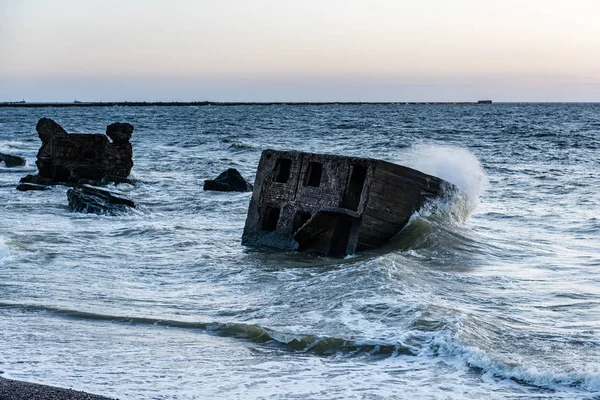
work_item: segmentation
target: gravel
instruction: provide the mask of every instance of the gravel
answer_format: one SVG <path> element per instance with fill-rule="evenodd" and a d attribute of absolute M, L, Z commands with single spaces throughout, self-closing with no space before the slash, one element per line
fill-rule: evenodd
<path fill-rule="evenodd" d="M 101 396 L 70 389 L 57 388 L 50 386 L 30 383 L 6 379 L 0 377 L 0 400 L 116 400 Z"/>

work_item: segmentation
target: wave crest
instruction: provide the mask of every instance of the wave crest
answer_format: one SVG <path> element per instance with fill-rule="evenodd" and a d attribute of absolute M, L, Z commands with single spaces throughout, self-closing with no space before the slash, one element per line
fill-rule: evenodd
<path fill-rule="evenodd" d="M 495 379 L 509 379 L 521 384 L 533 385 L 542 388 L 559 389 L 564 387 L 593 392 L 600 391 L 600 374 L 595 371 L 556 371 L 520 365 L 510 365 L 494 359 L 477 347 L 467 345 L 461 342 L 455 329 L 446 327 L 434 332 L 415 330 L 408 331 L 395 339 L 350 339 L 322 335 L 300 334 L 281 332 L 255 324 L 228 322 L 196 322 L 110 315 L 86 312 L 41 305 L 0 302 L 0 308 L 50 313 L 63 318 L 79 319 L 197 330 L 202 333 L 234 338 L 268 346 L 274 346 L 293 351 L 300 351 L 320 356 L 328 356 L 342 353 L 351 356 L 359 355 L 391 357 L 402 356 L 413 356 L 427 362 L 443 362 L 454 366 L 459 370 L 476 371 L 480 374 L 489 376 Z M 415 336 L 416 340 L 410 340 L 410 336 Z"/>
<path fill-rule="evenodd" d="M 489 180 L 479 159 L 470 150 L 461 147 L 442 145 L 418 145 L 411 148 L 408 152 L 403 154 L 399 163 L 443 179 L 456 186 L 459 190 L 452 190 L 448 188 L 443 196 L 428 203 L 420 210 L 421 214 L 426 216 L 436 212 L 445 213 L 460 223 L 465 223 L 477 207 L 489 184 Z"/>

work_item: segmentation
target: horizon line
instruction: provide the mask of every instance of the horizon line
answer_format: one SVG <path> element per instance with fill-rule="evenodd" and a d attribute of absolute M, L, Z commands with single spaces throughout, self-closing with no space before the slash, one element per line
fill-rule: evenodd
<path fill-rule="evenodd" d="M 504 104 L 595 104 L 600 102 L 578 101 L 570 102 L 550 101 L 546 102 L 534 101 L 510 101 L 494 102 L 488 99 L 474 101 L 420 101 L 416 102 L 406 101 L 331 101 L 317 102 L 295 101 L 276 101 L 254 102 L 222 101 L 95 101 L 85 102 L 81 101 L 67 102 L 39 102 L 11 101 L 0 102 L 0 107 L 97 107 L 120 106 L 279 106 L 310 106 L 333 105 L 479 105 Z"/>

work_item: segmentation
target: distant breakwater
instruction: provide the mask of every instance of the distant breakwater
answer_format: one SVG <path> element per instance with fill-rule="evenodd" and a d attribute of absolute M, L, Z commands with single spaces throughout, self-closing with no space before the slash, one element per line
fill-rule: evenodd
<path fill-rule="evenodd" d="M 57 103 L 49 102 L 30 103 L 24 102 L 4 102 L 0 103 L 0 107 L 23 107 L 27 108 L 56 107 L 94 107 L 133 106 L 138 107 L 157 106 L 155 107 L 167 106 L 171 107 L 184 106 L 217 106 L 221 107 L 232 106 L 315 106 L 338 105 L 470 105 L 491 104 L 491 102 L 486 102 L 482 101 L 476 102 L 225 102 L 202 101 L 198 102 L 75 102 L 71 103 L 55 102 Z"/>

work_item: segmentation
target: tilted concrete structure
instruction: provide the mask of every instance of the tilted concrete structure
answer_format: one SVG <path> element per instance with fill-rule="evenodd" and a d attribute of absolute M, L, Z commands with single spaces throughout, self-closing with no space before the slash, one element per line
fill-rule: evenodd
<path fill-rule="evenodd" d="M 412 214 L 420 208 L 427 199 L 444 194 L 444 187 L 453 191 L 453 186 L 439 178 L 405 167 L 384 161 L 373 159 L 288 151 L 264 150 L 259 164 L 242 240 L 243 245 L 264 246 L 288 250 L 310 251 L 337 257 L 380 246 L 397 234 L 406 224 Z"/>

